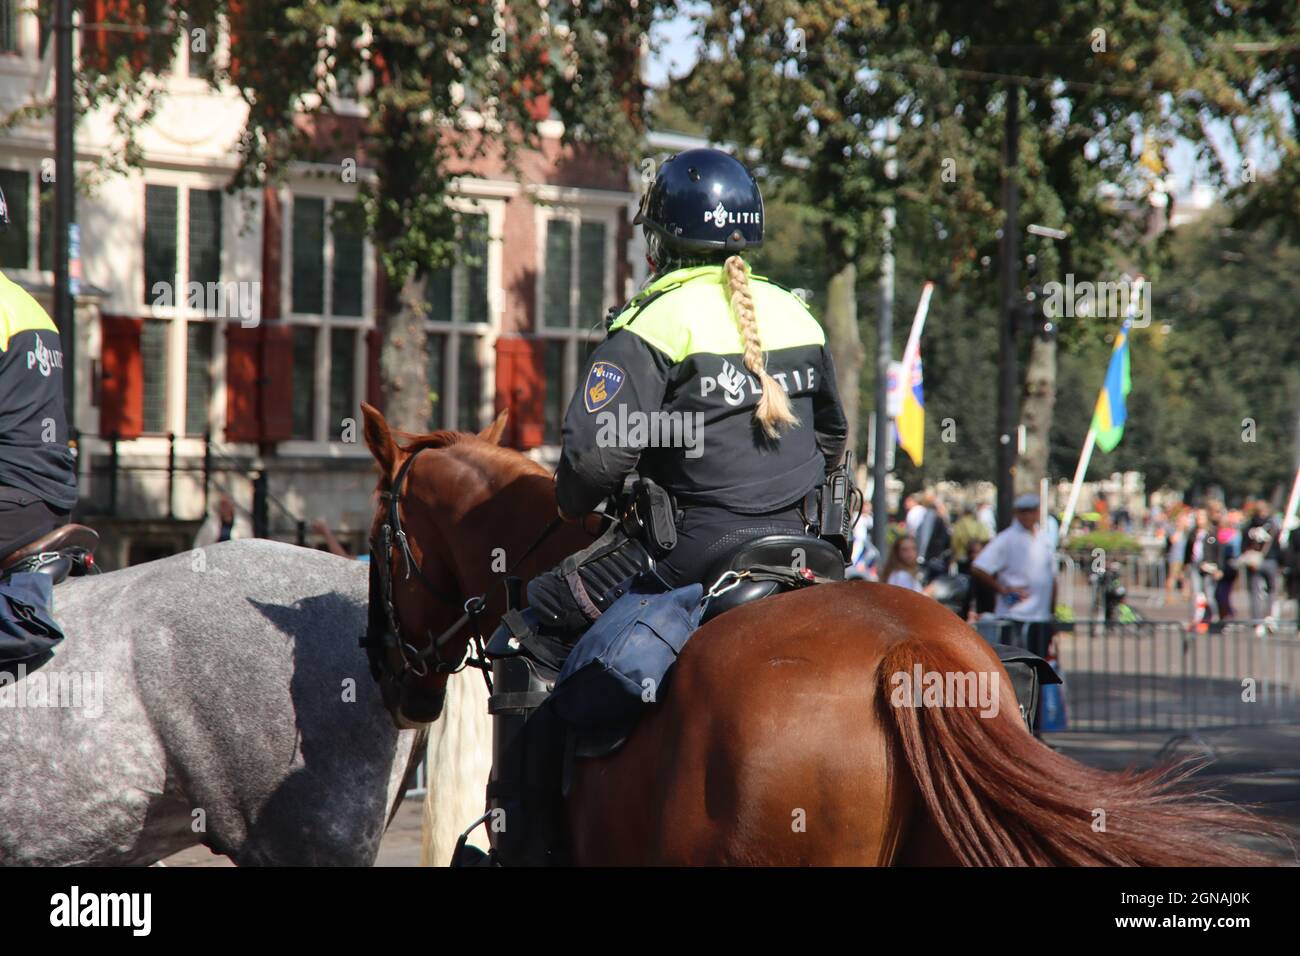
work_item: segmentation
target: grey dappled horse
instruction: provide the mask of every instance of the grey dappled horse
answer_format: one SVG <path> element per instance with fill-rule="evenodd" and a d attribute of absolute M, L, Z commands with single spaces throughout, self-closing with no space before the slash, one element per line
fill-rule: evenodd
<path fill-rule="evenodd" d="M 52 658 L 23 681 L 33 693 L 18 707 L 17 685 L 0 687 L 0 864 L 147 864 L 200 843 L 240 864 L 372 865 L 412 752 L 416 731 L 397 731 L 383 706 L 357 638 L 365 631 L 368 577 L 365 564 L 261 539 L 229 542 L 99 576 L 73 579 L 55 589 L 55 614 L 68 635 Z M 80 706 L 42 706 L 37 681 L 49 694 Z M 96 706 L 96 680 L 103 700 Z"/>

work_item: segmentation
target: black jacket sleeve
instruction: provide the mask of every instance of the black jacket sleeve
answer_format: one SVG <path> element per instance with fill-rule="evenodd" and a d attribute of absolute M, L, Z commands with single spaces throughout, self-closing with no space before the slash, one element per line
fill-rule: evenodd
<path fill-rule="evenodd" d="M 593 351 L 563 422 L 563 446 L 556 476 L 558 505 L 567 516 L 578 516 L 590 511 L 621 484 L 624 478 L 633 470 L 646 443 L 628 441 L 648 435 L 648 427 L 629 427 L 639 418 L 662 410 L 672 363 L 668 356 L 629 330 L 615 333 Z"/>
<path fill-rule="evenodd" d="M 838 466 L 845 450 L 848 427 L 838 390 L 834 365 L 829 351 L 823 346 L 820 386 L 813 397 L 814 409 L 814 429 L 818 446 L 825 457 L 828 471 Z"/>

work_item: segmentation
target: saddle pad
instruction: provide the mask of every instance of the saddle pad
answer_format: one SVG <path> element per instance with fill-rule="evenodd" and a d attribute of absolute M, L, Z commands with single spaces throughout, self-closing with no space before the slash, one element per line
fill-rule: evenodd
<path fill-rule="evenodd" d="M 635 588 L 612 604 L 582 636 L 564 664 L 549 703 L 563 719 L 578 728 L 604 727 L 633 719 L 656 700 L 668 672 L 699 623 L 703 610 L 701 584 L 693 584 L 667 592 L 654 592 Z"/>

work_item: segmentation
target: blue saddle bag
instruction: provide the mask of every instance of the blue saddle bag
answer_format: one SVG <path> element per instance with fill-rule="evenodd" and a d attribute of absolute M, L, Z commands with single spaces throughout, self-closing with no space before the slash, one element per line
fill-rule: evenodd
<path fill-rule="evenodd" d="M 23 662 L 46 657 L 63 638 L 63 633 L 46 609 L 50 607 L 53 583 L 47 575 L 35 573 L 16 573 L 0 586 L 0 665 Z"/>
<path fill-rule="evenodd" d="M 704 610 L 702 605 L 703 587 L 697 583 L 666 592 L 637 585 L 611 605 L 591 626 L 568 655 L 549 702 L 561 718 L 580 729 L 609 726 L 635 719 L 657 696 L 667 674 L 699 622 Z"/>

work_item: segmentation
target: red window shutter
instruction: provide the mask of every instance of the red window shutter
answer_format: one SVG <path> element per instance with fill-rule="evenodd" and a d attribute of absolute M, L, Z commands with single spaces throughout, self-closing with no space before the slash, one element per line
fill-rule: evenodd
<path fill-rule="evenodd" d="M 260 327 L 247 328 L 233 323 L 227 326 L 227 408 L 225 434 L 226 443 L 260 441 L 261 433 L 258 409 L 258 388 L 261 333 Z"/>
<path fill-rule="evenodd" d="M 277 190 L 270 185 L 263 190 L 263 219 L 262 290 L 261 313 L 263 321 L 276 320 L 281 317 L 281 281 L 283 209 Z"/>
<path fill-rule="evenodd" d="M 228 71 L 232 81 L 237 87 L 242 77 L 240 55 L 242 44 L 243 27 L 246 21 L 246 14 L 244 0 L 229 0 L 227 8 L 229 52 Z"/>
<path fill-rule="evenodd" d="M 366 401 L 374 407 L 382 411 L 383 407 L 383 400 L 381 362 L 382 332 L 376 328 L 368 331 L 366 335 L 367 360 L 366 371 Z"/>
<path fill-rule="evenodd" d="M 543 344 L 541 340 L 514 336 L 502 336 L 497 341 L 497 370 L 496 407 L 510 410 L 506 443 L 521 450 L 531 449 L 543 444 L 545 384 L 543 372 Z"/>
<path fill-rule="evenodd" d="M 260 381 L 262 400 L 262 442 L 277 442 L 291 439 L 293 427 L 293 372 L 294 366 L 293 327 L 273 322 L 260 326 L 263 332 L 262 349 L 262 375 Z"/>
<path fill-rule="evenodd" d="M 120 57 L 127 59 L 135 73 L 145 72 L 149 64 L 150 50 L 150 36 L 144 28 L 128 31 L 119 28 L 132 26 L 143 27 L 145 15 L 132 0 L 86 0 L 83 13 L 85 23 L 106 25 L 83 32 L 82 62 L 99 73 L 111 73 Z"/>
<path fill-rule="evenodd" d="M 109 31 L 103 29 L 83 30 L 80 58 L 85 67 L 103 73 L 108 71 L 109 61 L 108 43 Z M 82 23 L 97 24 L 106 22 L 106 12 L 107 0 L 84 0 L 82 18 Z"/>
<path fill-rule="evenodd" d="M 526 99 L 526 109 L 534 122 L 542 122 L 549 118 L 551 111 L 551 96 L 544 91 L 542 83 L 530 76 L 523 79 L 522 90 Z M 549 50 L 542 50 L 539 60 L 544 67 L 549 67 L 550 63 Z M 532 42 L 537 42 L 535 37 Z"/>
<path fill-rule="evenodd" d="M 100 382 L 100 435 L 106 437 L 116 434 L 119 438 L 127 440 L 139 437 L 143 429 L 143 367 L 141 349 L 142 319 L 103 316 L 101 320 L 102 336 L 102 372 Z"/>

